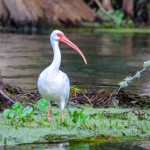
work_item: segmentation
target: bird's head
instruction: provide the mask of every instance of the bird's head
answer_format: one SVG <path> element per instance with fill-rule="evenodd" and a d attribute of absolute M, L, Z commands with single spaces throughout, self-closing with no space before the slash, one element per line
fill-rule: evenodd
<path fill-rule="evenodd" d="M 62 32 L 58 30 L 54 30 L 51 34 L 50 36 L 50 40 L 52 41 L 63 42 L 65 43 L 74 49 L 80 54 L 83 59 L 86 65 L 87 63 L 86 58 L 85 57 L 80 49 L 66 37 L 63 32 Z"/>

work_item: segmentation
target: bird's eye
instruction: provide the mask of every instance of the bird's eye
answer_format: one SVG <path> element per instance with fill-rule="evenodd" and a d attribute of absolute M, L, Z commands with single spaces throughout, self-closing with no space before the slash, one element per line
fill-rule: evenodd
<path fill-rule="evenodd" d="M 64 36 L 63 34 L 59 33 L 57 33 L 57 35 L 59 39 L 59 41 L 63 41 L 62 40 Z"/>
<path fill-rule="evenodd" d="M 62 34 L 61 33 L 57 33 L 57 36 L 60 37 L 61 37 Z"/>

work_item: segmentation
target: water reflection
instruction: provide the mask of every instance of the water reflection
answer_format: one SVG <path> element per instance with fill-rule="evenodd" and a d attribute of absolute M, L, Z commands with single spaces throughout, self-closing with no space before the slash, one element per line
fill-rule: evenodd
<path fill-rule="evenodd" d="M 148 141 L 139 143 L 134 141 L 132 142 L 122 142 L 114 143 L 116 142 L 104 143 L 75 143 L 71 144 L 67 143 L 45 144 L 29 144 L 13 146 L 6 146 L 2 148 L 2 146 L 0 149 L 3 150 L 136 150 L 149 150 L 150 148 L 150 143 Z"/>
<path fill-rule="evenodd" d="M 62 64 L 61 69 L 69 75 L 72 85 L 85 86 L 89 87 L 94 86 L 115 86 L 120 81 L 124 78 L 129 75 L 133 75 L 136 71 L 142 68 L 143 61 L 150 59 L 150 53 L 149 49 L 150 45 L 150 34 L 132 34 L 110 33 L 102 33 L 98 35 L 69 34 L 67 36 L 81 48 L 86 56 L 89 64 L 85 66 L 82 60 L 79 55 L 75 54 L 75 52 L 65 45 L 61 43 L 62 55 Z M 24 35 L 6 34 L 0 33 L 0 66 L 4 80 L 7 82 L 24 87 L 31 88 L 36 87 L 36 81 L 38 76 L 41 71 L 51 63 L 52 59 L 52 51 L 49 45 L 49 35 L 43 35 L 42 36 L 36 35 Z M 140 80 L 132 83 L 131 86 L 138 88 L 142 87 L 149 88 L 150 86 L 150 75 L 149 77 L 150 70 L 142 76 Z"/>
<path fill-rule="evenodd" d="M 52 144 L 53 143 L 49 144 L 28 144 L 13 146 L 6 146 L 2 148 L 0 148 L 0 150 L 68 150 L 69 146 L 69 143 L 58 143 Z"/>

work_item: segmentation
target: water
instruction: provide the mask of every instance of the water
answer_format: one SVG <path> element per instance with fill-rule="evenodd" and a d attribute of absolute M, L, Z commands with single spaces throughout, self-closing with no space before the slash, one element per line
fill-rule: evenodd
<path fill-rule="evenodd" d="M 62 61 L 61 70 L 67 73 L 71 81 L 72 86 L 73 85 L 85 87 L 99 87 L 104 86 L 108 87 L 115 86 L 122 80 L 127 76 L 132 75 L 137 71 L 141 69 L 144 61 L 146 60 L 150 60 L 150 34 L 142 34 L 132 33 L 128 34 L 114 33 L 102 33 L 98 35 L 87 35 L 76 33 L 78 34 L 72 33 L 74 34 L 66 34 L 72 41 L 78 45 L 85 55 L 88 61 L 88 65 L 84 65 L 82 58 L 77 54 L 71 48 L 64 44 L 61 44 L 60 46 L 62 50 Z M 32 88 L 36 87 L 37 78 L 41 71 L 45 68 L 51 63 L 53 56 L 52 50 L 49 44 L 49 35 L 28 35 L 10 34 L 6 34 L 0 33 L 0 67 L 2 76 L 5 81 L 12 84 L 23 87 Z M 150 77 L 149 75 L 150 71 L 144 73 L 144 76 L 129 85 L 135 89 L 143 89 L 144 92 L 149 92 L 150 82 Z"/>
<path fill-rule="evenodd" d="M 0 148 L 0 150 L 136 150 L 149 150 L 150 148 L 150 142 L 148 141 L 144 142 L 120 142 L 104 143 L 98 144 L 100 143 L 77 143 L 71 144 L 67 143 L 51 144 L 53 143 L 47 144 L 29 144 L 14 146 L 6 146 L 2 148 Z"/>

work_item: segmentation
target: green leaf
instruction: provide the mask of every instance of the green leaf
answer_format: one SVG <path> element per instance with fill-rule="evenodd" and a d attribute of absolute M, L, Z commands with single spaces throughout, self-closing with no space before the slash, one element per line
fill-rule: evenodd
<path fill-rule="evenodd" d="M 5 118 L 10 119 L 14 117 L 14 111 L 9 109 L 5 109 L 3 113 L 5 117 Z"/>
<path fill-rule="evenodd" d="M 41 110 L 42 111 L 48 110 L 47 109 L 49 105 L 49 102 L 48 101 L 44 99 L 40 99 L 37 103 L 37 108 Z"/>
<path fill-rule="evenodd" d="M 87 122 L 90 118 L 91 117 L 87 115 L 82 113 L 80 116 L 80 124 L 82 124 L 86 123 L 86 120 Z"/>
<path fill-rule="evenodd" d="M 9 115 L 10 118 L 13 118 L 15 115 L 14 111 L 11 111 L 11 113 Z"/>
<path fill-rule="evenodd" d="M 57 112 L 54 112 L 53 115 L 56 116 L 60 114 L 58 110 Z"/>
<path fill-rule="evenodd" d="M 12 109 L 15 111 L 21 110 L 22 108 L 22 104 L 23 103 L 17 102 L 16 103 L 12 105 Z"/>
<path fill-rule="evenodd" d="M 29 106 L 25 107 L 22 111 L 22 112 L 21 116 L 24 117 L 25 117 L 31 114 L 32 112 L 33 114 L 33 108 Z"/>
<path fill-rule="evenodd" d="M 72 121 L 74 122 L 72 123 L 77 123 L 78 121 L 79 114 L 77 110 L 76 109 L 73 113 L 73 114 L 72 118 L 73 117 Z"/>
<path fill-rule="evenodd" d="M 90 119 L 90 116 L 87 115 L 83 113 L 84 109 L 83 109 L 80 111 L 75 110 L 71 109 L 68 109 L 68 112 L 71 118 L 73 123 L 78 124 L 82 124 L 86 123 L 86 121 Z"/>
<path fill-rule="evenodd" d="M 74 110 L 70 108 L 68 108 L 68 112 L 70 117 L 73 117 Z"/>
<path fill-rule="evenodd" d="M 67 120 L 65 120 L 64 119 L 63 126 L 68 128 L 69 126 Z"/>
<path fill-rule="evenodd" d="M 10 109 L 5 109 L 3 113 L 6 119 L 9 115 L 10 115 L 11 111 Z"/>

